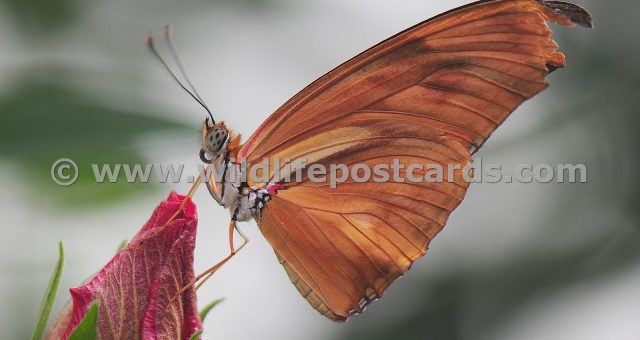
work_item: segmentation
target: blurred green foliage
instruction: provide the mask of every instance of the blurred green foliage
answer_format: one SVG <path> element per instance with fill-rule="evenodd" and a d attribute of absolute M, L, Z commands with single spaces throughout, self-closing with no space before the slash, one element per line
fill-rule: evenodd
<path fill-rule="evenodd" d="M 79 0 L 56 0 L 52 1 L 46 0 L 2 0 L 0 2 L 10 15 L 15 27 L 19 28 L 22 32 L 28 35 L 30 39 L 37 38 L 53 38 L 59 31 L 72 25 L 80 11 L 80 5 L 84 2 Z"/>
<path fill-rule="evenodd" d="M 149 185 L 138 183 L 128 183 L 122 180 L 115 184 L 97 183 L 93 178 L 91 164 L 144 163 L 145 159 L 135 147 L 134 142 L 137 137 L 150 132 L 177 130 L 187 132 L 191 127 L 164 120 L 152 112 L 126 112 L 119 108 L 110 106 L 107 101 L 97 100 L 99 95 L 84 92 L 62 82 L 68 75 L 64 70 L 49 70 L 32 75 L 25 75 L 15 82 L 10 92 L 0 95 L 0 110 L 3 114 L 2 132 L 0 136 L 0 157 L 8 158 L 22 168 L 25 175 L 22 179 L 26 185 L 41 195 L 49 194 L 62 206 L 79 208 L 119 200 L 139 191 L 149 190 Z M 60 187 L 52 181 L 50 174 L 52 164 L 59 158 L 70 158 L 78 164 L 80 176 L 74 186 Z"/>

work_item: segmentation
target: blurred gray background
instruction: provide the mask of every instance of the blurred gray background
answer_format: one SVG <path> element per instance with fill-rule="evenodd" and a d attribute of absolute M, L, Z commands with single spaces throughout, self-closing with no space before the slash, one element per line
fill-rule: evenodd
<path fill-rule="evenodd" d="M 205 115 L 166 75 L 144 47 L 144 37 L 151 29 L 160 38 L 164 24 L 173 24 L 174 39 L 193 80 L 219 118 L 246 137 L 283 102 L 323 73 L 386 37 L 466 1 L 311 0 L 307 1 L 261 0 L 156 1 L 0 0 L 0 204 L 2 208 L 0 247 L 0 339 L 24 339 L 29 336 L 56 257 L 58 239 L 65 242 L 67 260 L 56 311 L 66 303 L 69 287 L 76 286 L 106 263 L 122 240 L 131 237 L 172 189 L 185 194 L 189 184 L 93 184 L 89 164 L 138 162 L 198 164 L 198 128 Z M 589 184 L 473 184 L 467 197 L 423 259 L 364 314 L 345 324 L 330 323 L 313 310 L 294 288 L 254 223 L 241 225 L 253 242 L 198 292 L 201 306 L 220 296 L 227 299 L 206 319 L 204 339 L 598 339 L 635 340 L 640 338 L 640 234 L 638 152 L 640 122 L 637 106 L 640 77 L 637 15 L 640 3 L 628 0 L 582 2 L 595 16 L 596 30 L 556 28 L 556 38 L 567 55 L 568 67 L 550 76 L 552 87 L 517 110 L 478 154 L 485 162 L 502 164 L 507 169 L 519 163 L 582 163 L 588 166 Z M 197 271 L 206 268 L 226 255 L 228 214 L 201 190 L 195 197 L 200 217 L 196 262 Z M 67 156 L 79 162 L 81 174 L 77 184 L 66 188 L 55 185 L 48 175 L 53 160 Z"/>

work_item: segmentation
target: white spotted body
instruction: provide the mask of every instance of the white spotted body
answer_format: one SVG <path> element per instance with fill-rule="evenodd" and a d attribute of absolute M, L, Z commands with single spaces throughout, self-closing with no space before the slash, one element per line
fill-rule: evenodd
<path fill-rule="evenodd" d="M 227 168 L 223 181 L 219 183 L 220 187 L 225 189 L 222 198 L 222 205 L 235 215 L 237 221 L 247 221 L 256 216 L 258 216 L 265 205 L 271 198 L 267 187 L 257 189 L 253 189 L 242 183 L 242 179 L 240 165 L 229 160 L 225 165 L 220 165 Z"/>

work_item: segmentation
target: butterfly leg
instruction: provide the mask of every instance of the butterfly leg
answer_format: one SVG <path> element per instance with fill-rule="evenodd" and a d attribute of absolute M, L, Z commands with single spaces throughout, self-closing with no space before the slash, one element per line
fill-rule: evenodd
<path fill-rule="evenodd" d="M 197 283 L 196 289 L 198 288 L 203 284 L 219 269 L 232 258 L 249 242 L 249 238 L 237 227 L 237 208 L 232 218 L 229 225 L 229 237 L 230 253 L 223 259 L 193 279 L 190 283 L 185 286 L 173 297 L 171 301 L 173 301 L 179 296 L 191 287 Z M 242 238 L 244 242 L 237 248 L 235 248 L 234 241 L 234 231 L 237 231 Z"/>
<path fill-rule="evenodd" d="M 197 178 L 191 187 L 189 191 L 185 196 L 178 210 L 171 217 L 167 222 L 166 224 L 170 223 L 182 212 L 185 205 L 188 199 L 192 198 L 202 181 L 202 175 Z"/>
<path fill-rule="evenodd" d="M 196 289 L 200 288 L 221 266 L 229 260 L 236 254 L 249 242 L 249 238 L 237 227 L 236 221 L 232 220 L 230 224 L 229 233 L 230 250 L 230 254 L 224 259 L 217 264 L 209 270 L 198 276 L 202 280 L 196 285 Z M 234 230 L 237 231 L 243 240 L 243 242 L 238 248 L 234 248 L 234 244 L 233 240 Z M 195 279 L 198 281 L 198 278 Z M 214 267 L 218 267 L 214 269 Z"/>

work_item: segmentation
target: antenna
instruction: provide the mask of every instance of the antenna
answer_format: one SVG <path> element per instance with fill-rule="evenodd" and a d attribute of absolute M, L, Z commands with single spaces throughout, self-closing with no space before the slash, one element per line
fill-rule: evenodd
<path fill-rule="evenodd" d="M 176 49 L 175 49 L 171 39 L 171 27 L 168 23 L 165 27 L 165 41 L 174 60 L 174 61 L 178 67 L 181 74 L 186 81 L 190 88 L 196 96 L 200 101 L 201 103 L 205 103 L 188 76 L 179 57 Z"/>
<path fill-rule="evenodd" d="M 178 63 L 180 69 L 182 74 L 186 79 L 188 84 L 193 90 L 193 92 L 188 89 L 179 79 L 171 69 L 155 48 L 153 42 L 153 38 L 150 32 L 146 39 L 147 46 L 153 54 L 160 62 L 165 69 L 181 88 L 186 92 L 199 104 L 206 110 L 210 117 L 213 123 L 215 124 L 215 121 L 211 112 L 207 106 L 202 100 L 193 87 L 193 86 L 186 76 L 180 64 Z M 174 54 L 175 50 L 171 53 Z M 173 50 L 173 48 L 170 49 Z"/>

